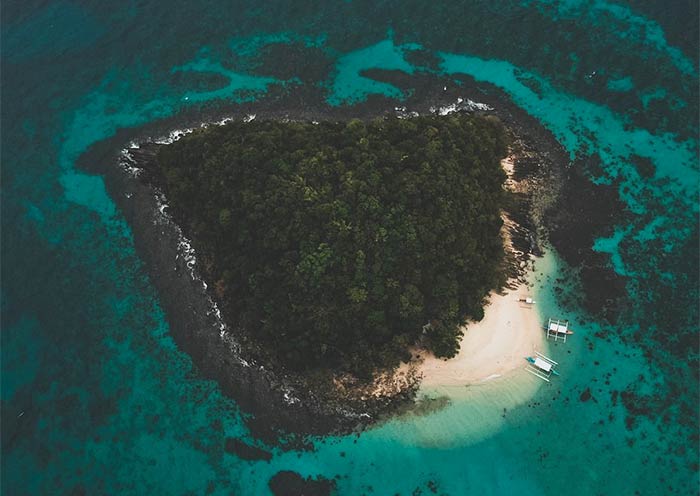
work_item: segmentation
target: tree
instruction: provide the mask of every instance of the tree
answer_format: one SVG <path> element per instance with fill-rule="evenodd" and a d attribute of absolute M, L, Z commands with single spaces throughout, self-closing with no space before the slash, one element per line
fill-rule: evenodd
<path fill-rule="evenodd" d="M 231 212 L 228 208 L 224 208 L 219 211 L 219 223 L 222 227 L 226 227 L 230 225 L 231 221 Z"/>

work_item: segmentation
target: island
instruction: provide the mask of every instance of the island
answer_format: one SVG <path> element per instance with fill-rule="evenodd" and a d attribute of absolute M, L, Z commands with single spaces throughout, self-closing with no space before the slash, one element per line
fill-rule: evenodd
<path fill-rule="evenodd" d="M 346 107 L 264 100 L 209 115 L 180 116 L 137 129 L 125 129 L 80 157 L 84 168 L 104 174 L 106 187 L 129 224 L 137 250 L 156 289 L 174 341 L 191 359 L 197 373 L 218 383 L 223 393 L 234 399 L 253 435 L 268 445 L 304 448 L 306 436 L 353 432 L 401 412 L 423 409 L 421 387 L 462 387 L 497 378 L 523 366 L 523 357 L 543 341 L 541 315 L 517 303 L 527 293 L 532 263 L 569 209 L 560 192 L 570 182 L 565 170 L 570 158 L 551 134 L 499 94 L 480 93 L 481 103 L 459 96 L 463 87 L 448 91 L 418 93 L 400 108 L 391 100 Z M 582 203 L 599 187 L 590 184 L 577 192 Z M 606 232 L 608 223 L 594 220 L 591 235 Z M 117 167 L 109 160 L 117 145 Z"/>
<path fill-rule="evenodd" d="M 199 255 L 202 275 L 211 284 L 229 324 L 241 330 L 256 351 L 256 359 L 294 371 L 350 373 L 364 381 L 411 358 L 408 348 L 418 342 L 439 357 L 453 357 L 458 350 L 462 324 L 468 319 L 481 320 L 485 295 L 504 284 L 501 210 L 505 203 L 504 173 L 499 163 L 508 150 L 505 130 L 497 119 L 456 113 L 452 115 L 310 123 L 273 121 L 236 122 L 199 130 L 158 151 L 151 178 L 165 194 L 172 214 Z"/>

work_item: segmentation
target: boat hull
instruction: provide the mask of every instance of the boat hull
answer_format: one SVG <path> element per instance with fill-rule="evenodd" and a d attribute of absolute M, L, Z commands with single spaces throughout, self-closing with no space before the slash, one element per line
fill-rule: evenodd
<path fill-rule="evenodd" d="M 564 332 L 554 331 L 552 329 L 551 333 L 571 335 L 575 334 L 574 333 L 574 331 L 570 330 L 568 330 Z M 545 325 L 541 328 L 545 331 L 548 331 L 548 329 Z"/>

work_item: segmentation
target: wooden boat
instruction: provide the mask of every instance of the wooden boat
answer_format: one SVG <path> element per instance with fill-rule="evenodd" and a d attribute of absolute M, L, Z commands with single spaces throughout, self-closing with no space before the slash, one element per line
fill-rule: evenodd
<path fill-rule="evenodd" d="M 549 378 L 553 375 L 559 376 L 559 373 L 555 369 L 558 363 L 535 350 L 535 357 L 526 357 L 527 364 L 525 369 L 530 373 L 547 382 L 550 382 Z"/>
<path fill-rule="evenodd" d="M 553 337 L 555 340 L 562 339 L 566 342 L 566 336 L 574 334 L 574 331 L 569 328 L 569 322 L 567 321 L 557 319 L 549 318 L 548 323 L 542 327 L 547 333 L 547 338 Z"/>
<path fill-rule="evenodd" d="M 534 357 L 529 357 L 529 356 L 525 358 L 528 362 L 536 367 L 541 370 L 544 368 L 542 366 L 543 364 L 537 361 L 538 359 Z M 551 371 L 551 375 L 559 376 L 560 375 L 558 371 L 553 368 L 548 369 Z"/>

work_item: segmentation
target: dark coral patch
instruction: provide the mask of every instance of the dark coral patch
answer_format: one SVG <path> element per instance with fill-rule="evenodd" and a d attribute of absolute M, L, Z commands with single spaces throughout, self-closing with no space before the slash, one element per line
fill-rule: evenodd
<path fill-rule="evenodd" d="M 315 479 L 311 477 L 304 478 L 298 473 L 291 471 L 280 471 L 271 478 L 268 484 L 272 493 L 276 496 L 327 496 L 332 494 L 335 488 L 335 481 L 319 476 Z"/>

